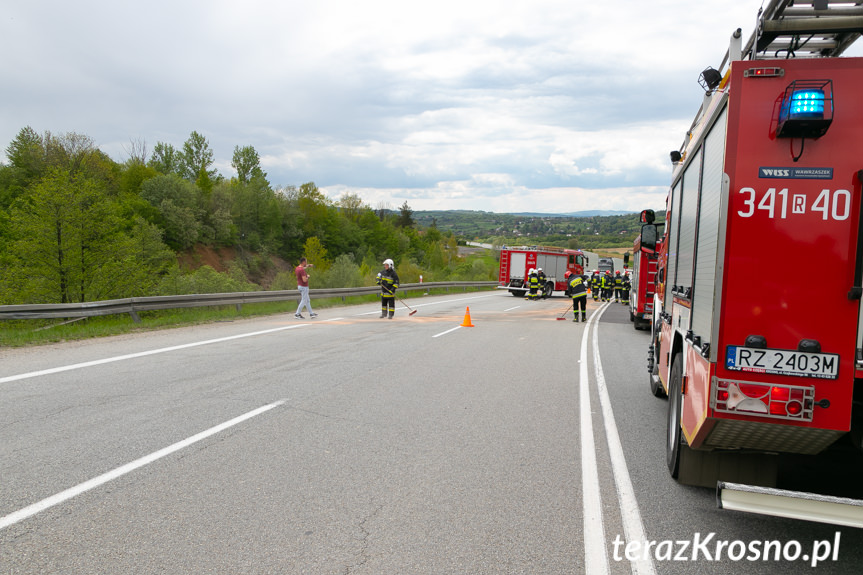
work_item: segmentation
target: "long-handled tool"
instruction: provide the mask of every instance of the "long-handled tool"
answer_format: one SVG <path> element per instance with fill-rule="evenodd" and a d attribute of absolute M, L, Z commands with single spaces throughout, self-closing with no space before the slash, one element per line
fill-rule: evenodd
<path fill-rule="evenodd" d="M 410 310 L 409 316 L 411 316 L 415 314 L 419 310 L 416 310 L 410 307 L 400 296 L 396 295 L 397 299 L 406 307 Z"/>
<path fill-rule="evenodd" d="M 564 316 L 573 308 L 574 302 L 560 315 L 560 316 L 556 318 L 559 321 L 565 320 L 565 318 Z"/>

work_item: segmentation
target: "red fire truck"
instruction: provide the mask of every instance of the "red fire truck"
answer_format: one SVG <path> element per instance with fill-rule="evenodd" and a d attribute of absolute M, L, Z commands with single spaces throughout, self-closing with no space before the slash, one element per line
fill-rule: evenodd
<path fill-rule="evenodd" d="M 587 259 L 581 250 L 577 250 L 552 247 L 530 246 L 532 247 L 502 248 L 500 254 L 499 281 L 499 289 L 508 289 L 513 296 L 524 296 L 528 289 L 527 280 L 531 269 L 542 269 L 546 277 L 546 284 L 540 287 L 540 292 L 546 297 L 550 297 L 554 291 L 566 290 L 565 277 L 566 270 L 582 276 Z"/>
<path fill-rule="evenodd" d="M 630 309 L 630 318 L 636 330 L 648 329 L 652 326 L 655 288 L 658 263 L 658 251 L 661 251 L 661 242 L 658 242 L 651 252 L 641 251 L 641 235 L 634 240 L 633 259 L 633 264 L 631 272 Z"/>
<path fill-rule="evenodd" d="M 674 166 L 662 243 L 656 244 L 656 227 L 649 223 L 642 227 L 641 254 L 659 249 L 659 266 L 649 358 L 650 384 L 654 395 L 668 395 L 666 462 L 671 475 L 683 483 L 715 486 L 723 481 L 775 485 L 779 454 L 817 454 L 840 443 L 860 447 L 863 424 L 863 325 L 859 307 L 863 290 L 863 212 L 860 207 L 863 166 L 863 58 L 838 57 L 863 31 L 863 19 L 831 4 L 788 6 L 788 0 L 771 0 L 759 14 L 758 27 L 744 46 L 738 29 L 718 70 L 707 68 L 699 79 L 707 94 L 681 148 L 670 153 Z M 829 275 L 829 280 L 814 285 L 792 262 L 812 262 Z M 788 267 L 777 267 L 775 262 L 788 260 Z"/>

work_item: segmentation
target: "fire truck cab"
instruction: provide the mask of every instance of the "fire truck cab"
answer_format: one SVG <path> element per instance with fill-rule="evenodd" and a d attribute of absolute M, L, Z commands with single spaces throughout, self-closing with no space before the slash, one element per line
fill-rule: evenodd
<path fill-rule="evenodd" d="M 744 47 L 739 28 L 718 70 L 709 67 L 700 75 L 705 99 L 680 149 L 672 152 L 673 172 L 661 242 L 655 224 L 645 223 L 635 249 L 640 259 L 656 257 L 657 273 L 648 368 L 651 392 L 668 398 L 666 461 L 670 474 L 683 483 L 714 486 L 723 480 L 773 486 L 777 476 L 776 454 L 818 454 L 842 440 L 860 447 L 863 427 L 863 334 L 860 304 L 863 293 L 863 215 L 861 208 L 861 178 L 863 174 L 863 59 L 837 57 L 863 30 L 863 17 L 850 15 L 839 8 L 790 7 L 788 1 L 772 0 L 759 14 L 758 27 Z M 815 289 L 804 273 L 777 272 L 777 260 L 816 262 L 830 277 Z"/>

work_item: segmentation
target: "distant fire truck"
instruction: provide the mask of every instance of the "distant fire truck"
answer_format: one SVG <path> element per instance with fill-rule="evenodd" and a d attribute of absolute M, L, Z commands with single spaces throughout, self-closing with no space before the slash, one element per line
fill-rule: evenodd
<path fill-rule="evenodd" d="M 645 252 L 641 250 L 641 235 L 634 240 L 633 259 L 633 264 L 631 272 L 630 307 L 630 318 L 636 330 L 645 329 L 650 329 L 653 319 L 654 298 L 656 283 L 656 277 L 658 269 L 658 256 L 656 252 L 661 251 L 661 242 L 657 241 L 651 252 Z"/>
<path fill-rule="evenodd" d="M 578 250 L 551 247 L 531 246 L 533 247 L 502 248 L 500 254 L 499 281 L 499 289 L 508 289 L 513 296 L 524 296 L 529 288 L 527 283 L 530 270 L 541 268 L 546 277 L 546 283 L 540 287 L 540 293 L 549 298 L 554 291 L 563 291 L 566 287 L 564 274 L 568 271 L 582 276 L 588 260 L 582 251 Z"/>
<path fill-rule="evenodd" d="M 667 202 L 664 237 L 659 244 L 654 224 L 642 226 L 641 255 L 658 250 L 658 275 L 649 358 L 650 385 L 654 395 L 668 395 L 666 456 L 668 469 L 680 482 L 729 488 L 725 481 L 775 485 L 780 454 L 817 454 L 839 442 L 860 448 L 863 424 L 863 328 L 860 307 L 863 284 L 863 212 L 860 205 L 863 162 L 863 59 L 838 57 L 863 31 L 863 21 L 854 8 L 771 0 L 760 13 L 756 30 L 744 47 L 738 29 L 719 70 L 706 68 L 699 79 L 707 94 L 681 148 L 671 153 L 674 170 Z M 814 262 L 830 279 L 815 285 L 798 270 L 779 271 L 774 262 L 792 254 L 794 262 Z"/>

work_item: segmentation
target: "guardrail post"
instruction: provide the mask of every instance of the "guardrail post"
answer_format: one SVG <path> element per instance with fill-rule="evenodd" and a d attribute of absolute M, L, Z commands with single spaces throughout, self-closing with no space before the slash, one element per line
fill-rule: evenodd
<path fill-rule="evenodd" d="M 128 312 L 133 320 L 134 323 L 141 323 L 141 319 L 140 318 L 135 310 L 131 310 Z"/>

